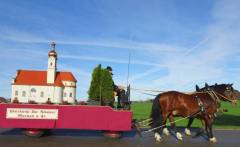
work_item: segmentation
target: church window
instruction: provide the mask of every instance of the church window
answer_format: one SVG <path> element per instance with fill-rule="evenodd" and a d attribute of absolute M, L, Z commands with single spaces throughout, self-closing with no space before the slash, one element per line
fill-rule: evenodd
<path fill-rule="evenodd" d="M 18 91 L 15 91 L 15 96 L 18 96 Z"/>
<path fill-rule="evenodd" d="M 69 97 L 72 97 L 72 93 L 71 94 L 70 92 Z"/>
<path fill-rule="evenodd" d="M 26 95 L 26 91 L 23 91 L 22 93 L 22 97 L 25 97 Z"/>
<path fill-rule="evenodd" d="M 31 91 L 32 93 L 36 93 L 36 89 L 34 88 L 32 88 Z"/>
<path fill-rule="evenodd" d="M 43 99 L 44 96 L 44 92 L 42 91 L 40 95 Z"/>
<path fill-rule="evenodd" d="M 67 97 L 67 93 L 65 91 L 64 96 L 65 97 Z"/>

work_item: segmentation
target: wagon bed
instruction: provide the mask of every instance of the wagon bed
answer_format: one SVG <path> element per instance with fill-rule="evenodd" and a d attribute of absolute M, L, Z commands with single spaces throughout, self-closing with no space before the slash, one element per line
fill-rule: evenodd
<path fill-rule="evenodd" d="M 132 112 L 123 110 L 115 110 L 108 106 L 97 106 L 75 105 L 58 105 L 22 104 L 18 104 L 8 103 L 6 104 L 0 104 L 0 128 L 13 128 L 36 129 L 72 129 L 95 130 L 116 131 L 120 132 L 125 131 L 130 131 L 132 126 Z"/>

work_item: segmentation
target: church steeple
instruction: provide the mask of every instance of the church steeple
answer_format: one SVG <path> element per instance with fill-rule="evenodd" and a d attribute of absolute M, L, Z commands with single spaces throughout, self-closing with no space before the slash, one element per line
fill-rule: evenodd
<path fill-rule="evenodd" d="M 54 40 L 52 43 L 51 41 L 51 46 L 53 51 L 55 51 L 56 42 L 55 44 Z"/>
<path fill-rule="evenodd" d="M 48 62 L 47 77 L 47 83 L 50 84 L 54 84 L 56 75 L 57 67 L 57 54 L 55 50 L 56 44 L 55 42 L 51 42 L 51 50 L 48 54 Z"/>
<path fill-rule="evenodd" d="M 48 55 L 50 56 L 48 57 L 53 56 L 57 58 L 57 54 L 55 50 L 56 46 L 56 43 L 55 42 L 51 42 L 51 50 Z"/>

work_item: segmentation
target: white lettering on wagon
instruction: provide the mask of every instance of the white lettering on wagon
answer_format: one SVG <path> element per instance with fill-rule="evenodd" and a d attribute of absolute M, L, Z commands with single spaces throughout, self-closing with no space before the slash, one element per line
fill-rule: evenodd
<path fill-rule="evenodd" d="M 6 114 L 6 118 L 9 119 L 44 119 L 57 120 L 58 118 L 58 109 L 42 109 L 26 108 L 7 108 Z"/>

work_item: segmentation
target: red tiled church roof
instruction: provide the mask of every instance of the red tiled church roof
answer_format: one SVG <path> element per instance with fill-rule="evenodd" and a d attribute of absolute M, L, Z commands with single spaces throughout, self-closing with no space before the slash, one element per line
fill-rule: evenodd
<path fill-rule="evenodd" d="M 17 85 L 36 85 L 45 86 L 49 85 L 62 87 L 63 85 L 62 81 L 70 81 L 75 82 L 77 81 L 71 72 L 57 72 L 56 75 L 55 83 L 53 84 L 48 84 L 47 81 L 47 71 L 42 71 L 24 70 L 19 70 L 16 77 L 15 82 L 12 84 Z"/>

